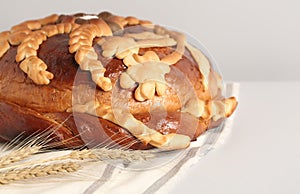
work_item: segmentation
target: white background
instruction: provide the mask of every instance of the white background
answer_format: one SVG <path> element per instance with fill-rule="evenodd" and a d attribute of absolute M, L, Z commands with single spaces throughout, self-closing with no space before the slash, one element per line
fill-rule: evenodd
<path fill-rule="evenodd" d="M 6 30 L 24 20 L 40 18 L 53 13 L 75 13 L 79 12 L 96 13 L 106 10 L 110 11 L 116 14 L 125 16 L 130 15 L 150 20 L 156 23 L 181 29 L 191 34 L 203 43 L 211 52 L 215 57 L 226 81 L 300 81 L 300 0 L 294 0 L 192 0 L 153 0 L 149 1 L 137 0 L 64 0 L 4 0 L 0 8 L 0 31 Z"/>

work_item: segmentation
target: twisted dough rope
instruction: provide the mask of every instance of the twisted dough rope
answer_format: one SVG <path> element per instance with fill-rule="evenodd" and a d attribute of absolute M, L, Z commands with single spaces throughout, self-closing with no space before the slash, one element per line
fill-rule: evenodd
<path fill-rule="evenodd" d="M 59 16 L 55 14 L 46 17 L 39 20 L 35 20 L 27 21 L 12 27 L 9 32 L 7 31 L 0 33 L 0 45 L 1 43 L 0 52 L 0 57 L 1 57 L 7 52 L 10 47 L 10 45 L 19 45 L 28 35 L 28 34 L 32 32 L 32 30 L 40 29 L 42 25 L 45 25 L 56 22 Z"/>
<path fill-rule="evenodd" d="M 36 84 L 47 84 L 51 81 L 48 80 L 53 78 L 53 74 L 47 71 L 47 65 L 41 60 L 37 57 L 37 51 L 40 45 L 46 38 L 46 32 L 41 29 L 43 25 L 48 25 L 48 24 L 56 22 L 58 18 L 58 15 L 54 14 L 39 20 L 33 20 L 24 22 L 18 25 L 12 27 L 9 33 L 9 36 L 6 32 L 6 38 L 2 33 L 0 36 L 2 39 L 0 43 L 6 47 L 1 48 L 0 58 L 4 55 L 10 47 L 8 42 L 12 45 L 19 45 L 17 50 L 16 61 L 21 62 L 20 67 Z M 4 36 L 7 42 L 3 41 Z M 31 31 L 35 29 L 37 31 Z"/>
<path fill-rule="evenodd" d="M 11 33 L 8 39 L 11 45 L 17 45 L 21 44 L 24 39 L 34 30 L 38 30 L 42 28 L 41 27 L 49 24 L 54 23 L 57 21 L 59 16 L 56 14 L 54 14 L 38 20 L 33 20 L 27 21 L 17 25 L 13 26 L 10 30 Z"/>
<path fill-rule="evenodd" d="M 75 53 L 75 59 L 78 64 L 82 70 L 90 71 L 93 81 L 101 88 L 105 91 L 110 91 L 112 88 L 112 84 L 110 79 L 103 76 L 106 70 L 100 60 L 98 60 L 98 56 L 93 47 L 93 43 L 95 38 L 106 36 L 112 36 L 113 30 L 111 26 L 113 22 L 113 24 L 118 25 L 119 29 L 124 29 L 124 26 L 129 25 L 135 25 L 139 24 L 143 22 L 134 17 L 127 17 L 115 16 L 111 15 L 103 17 L 103 15 L 98 19 L 93 19 L 89 20 L 89 24 L 83 24 L 77 29 L 71 32 L 70 36 L 69 45 L 70 45 L 69 49 L 70 53 Z"/>
<path fill-rule="evenodd" d="M 47 66 L 42 60 L 37 57 L 37 51 L 42 43 L 48 38 L 58 34 L 70 33 L 72 29 L 76 29 L 80 26 L 76 24 L 64 23 L 59 24 L 43 26 L 41 30 L 34 31 L 28 34 L 27 36 L 18 47 L 16 58 L 16 62 L 21 62 L 20 67 L 26 74 L 27 72 L 28 77 L 32 79 L 34 83 L 39 84 L 49 84 L 51 79 L 55 76 L 50 72 L 46 71 Z"/>
<path fill-rule="evenodd" d="M 81 70 L 86 70 L 91 72 L 92 80 L 100 87 L 105 91 L 110 91 L 112 88 L 112 84 L 110 79 L 103 76 L 106 70 L 98 59 L 98 56 L 96 52 L 93 47 L 93 42 L 96 37 L 109 36 L 113 35 L 110 29 L 104 21 L 103 23 L 97 22 L 101 25 L 89 24 L 83 24 L 77 29 L 71 32 L 70 36 L 69 45 L 70 45 L 69 50 L 71 54 L 75 52 L 75 60 L 80 66 Z M 101 30 L 105 28 L 107 30 Z"/>

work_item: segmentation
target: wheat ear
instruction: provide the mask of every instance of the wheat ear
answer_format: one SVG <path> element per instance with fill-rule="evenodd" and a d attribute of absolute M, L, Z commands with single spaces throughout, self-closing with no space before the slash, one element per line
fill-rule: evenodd
<path fill-rule="evenodd" d="M 81 166 L 77 163 L 71 162 L 67 162 L 69 163 L 57 163 L 46 165 L 37 165 L 33 167 L 27 167 L 19 169 L 15 169 L 11 170 L 5 172 L 0 175 L 0 184 L 8 184 L 14 181 L 21 180 L 32 179 L 30 178 L 41 177 L 51 175 L 74 172 L 78 170 Z"/>
<path fill-rule="evenodd" d="M 34 154 L 39 152 L 42 147 L 40 146 L 29 146 L 27 147 L 23 147 L 16 150 L 11 151 L 7 154 L 1 157 L 0 160 L 0 168 L 2 168 L 14 163 L 25 159 Z"/>
<path fill-rule="evenodd" d="M 50 159 L 49 161 L 65 160 L 69 159 L 76 160 L 86 160 L 93 159 L 102 161 L 112 159 L 119 159 L 128 161 L 145 160 L 149 158 L 153 158 L 155 156 L 149 152 L 145 151 L 135 150 L 128 150 L 114 149 L 102 148 L 98 148 L 96 149 L 91 149 L 75 150 L 70 153 L 66 155 Z"/>
<path fill-rule="evenodd" d="M 94 149 L 90 151 L 96 155 L 98 159 L 102 160 L 113 159 L 119 159 L 127 161 L 148 160 L 146 159 L 153 158 L 154 156 L 151 152 L 147 151 L 137 150 L 130 150 L 114 149 L 101 148 L 97 149 Z"/>

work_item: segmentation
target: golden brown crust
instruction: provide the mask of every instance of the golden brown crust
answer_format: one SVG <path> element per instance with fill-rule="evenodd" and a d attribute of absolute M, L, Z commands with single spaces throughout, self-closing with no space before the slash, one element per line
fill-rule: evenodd
<path fill-rule="evenodd" d="M 80 118 L 90 118 L 99 117 L 96 122 L 105 123 L 104 132 L 110 128 L 128 131 L 125 136 L 138 142 L 134 146 L 141 148 L 150 148 L 144 145 L 149 144 L 164 149 L 181 149 L 189 145 L 190 140 L 194 139 L 208 128 L 211 120 L 216 121 L 231 115 L 236 107 L 236 98 L 223 99 L 221 95 L 220 77 L 210 66 L 208 59 L 197 49 L 186 43 L 184 34 L 168 30 L 159 26 L 155 26 L 150 22 L 140 20 L 134 17 L 120 17 L 106 12 L 97 15 L 76 14 L 72 16 L 58 15 L 54 14 L 43 19 L 27 21 L 15 26 L 8 32 L 0 33 L 0 66 L 0 102 L 14 104 L 27 110 L 31 110 L 37 114 L 42 114 L 45 118 L 40 119 L 43 127 L 47 120 L 55 119 L 61 121 L 62 115 L 76 113 L 94 115 L 90 117 L 81 116 Z M 179 120 L 183 118 L 183 124 L 193 120 L 197 123 L 184 131 L 170 130 L 169 134 L 148 125 L 144 117 L 134 115 L 147 115 L 150 111 L 156 109 L 161 111 L 157 115 L 167 111 L 169 116 L 176 113 L 184 117 L 173 117 Z M 78 126 L 70 123 L 67 129 L 77 134 Z M 171 117 L 166 117 L 165 124 L 172 123 Z M 128 108 L 124 109 L 117 104 L 126 104 Z"/>

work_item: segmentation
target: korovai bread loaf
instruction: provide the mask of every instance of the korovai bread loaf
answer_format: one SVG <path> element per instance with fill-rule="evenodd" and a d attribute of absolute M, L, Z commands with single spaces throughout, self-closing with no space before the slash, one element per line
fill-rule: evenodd
<path fill-rule="evenodd" d="M 224 98 L 222 78 L 212 65 L 209 59 L 197 48 L 186 40 L 185 34 L 133 17 L 123 17 L 114 15 L 108 12 L 97 14 L 51 15 L 41 19 L 26 21 L 14 26 L 8 31 L 0 32 L 0 141 L 10 141 L 20 135 L 25 137 L 45 131 L 51 132 L 51 142 L 62 148 L 90 147 L 112 145 L 135 149 L 144 149 L 157 148 L 166 150 L 183 149 L 208 129 L 218 126 L 222 121 L 233 113 L 237 105 L 235 97 Z"/>

